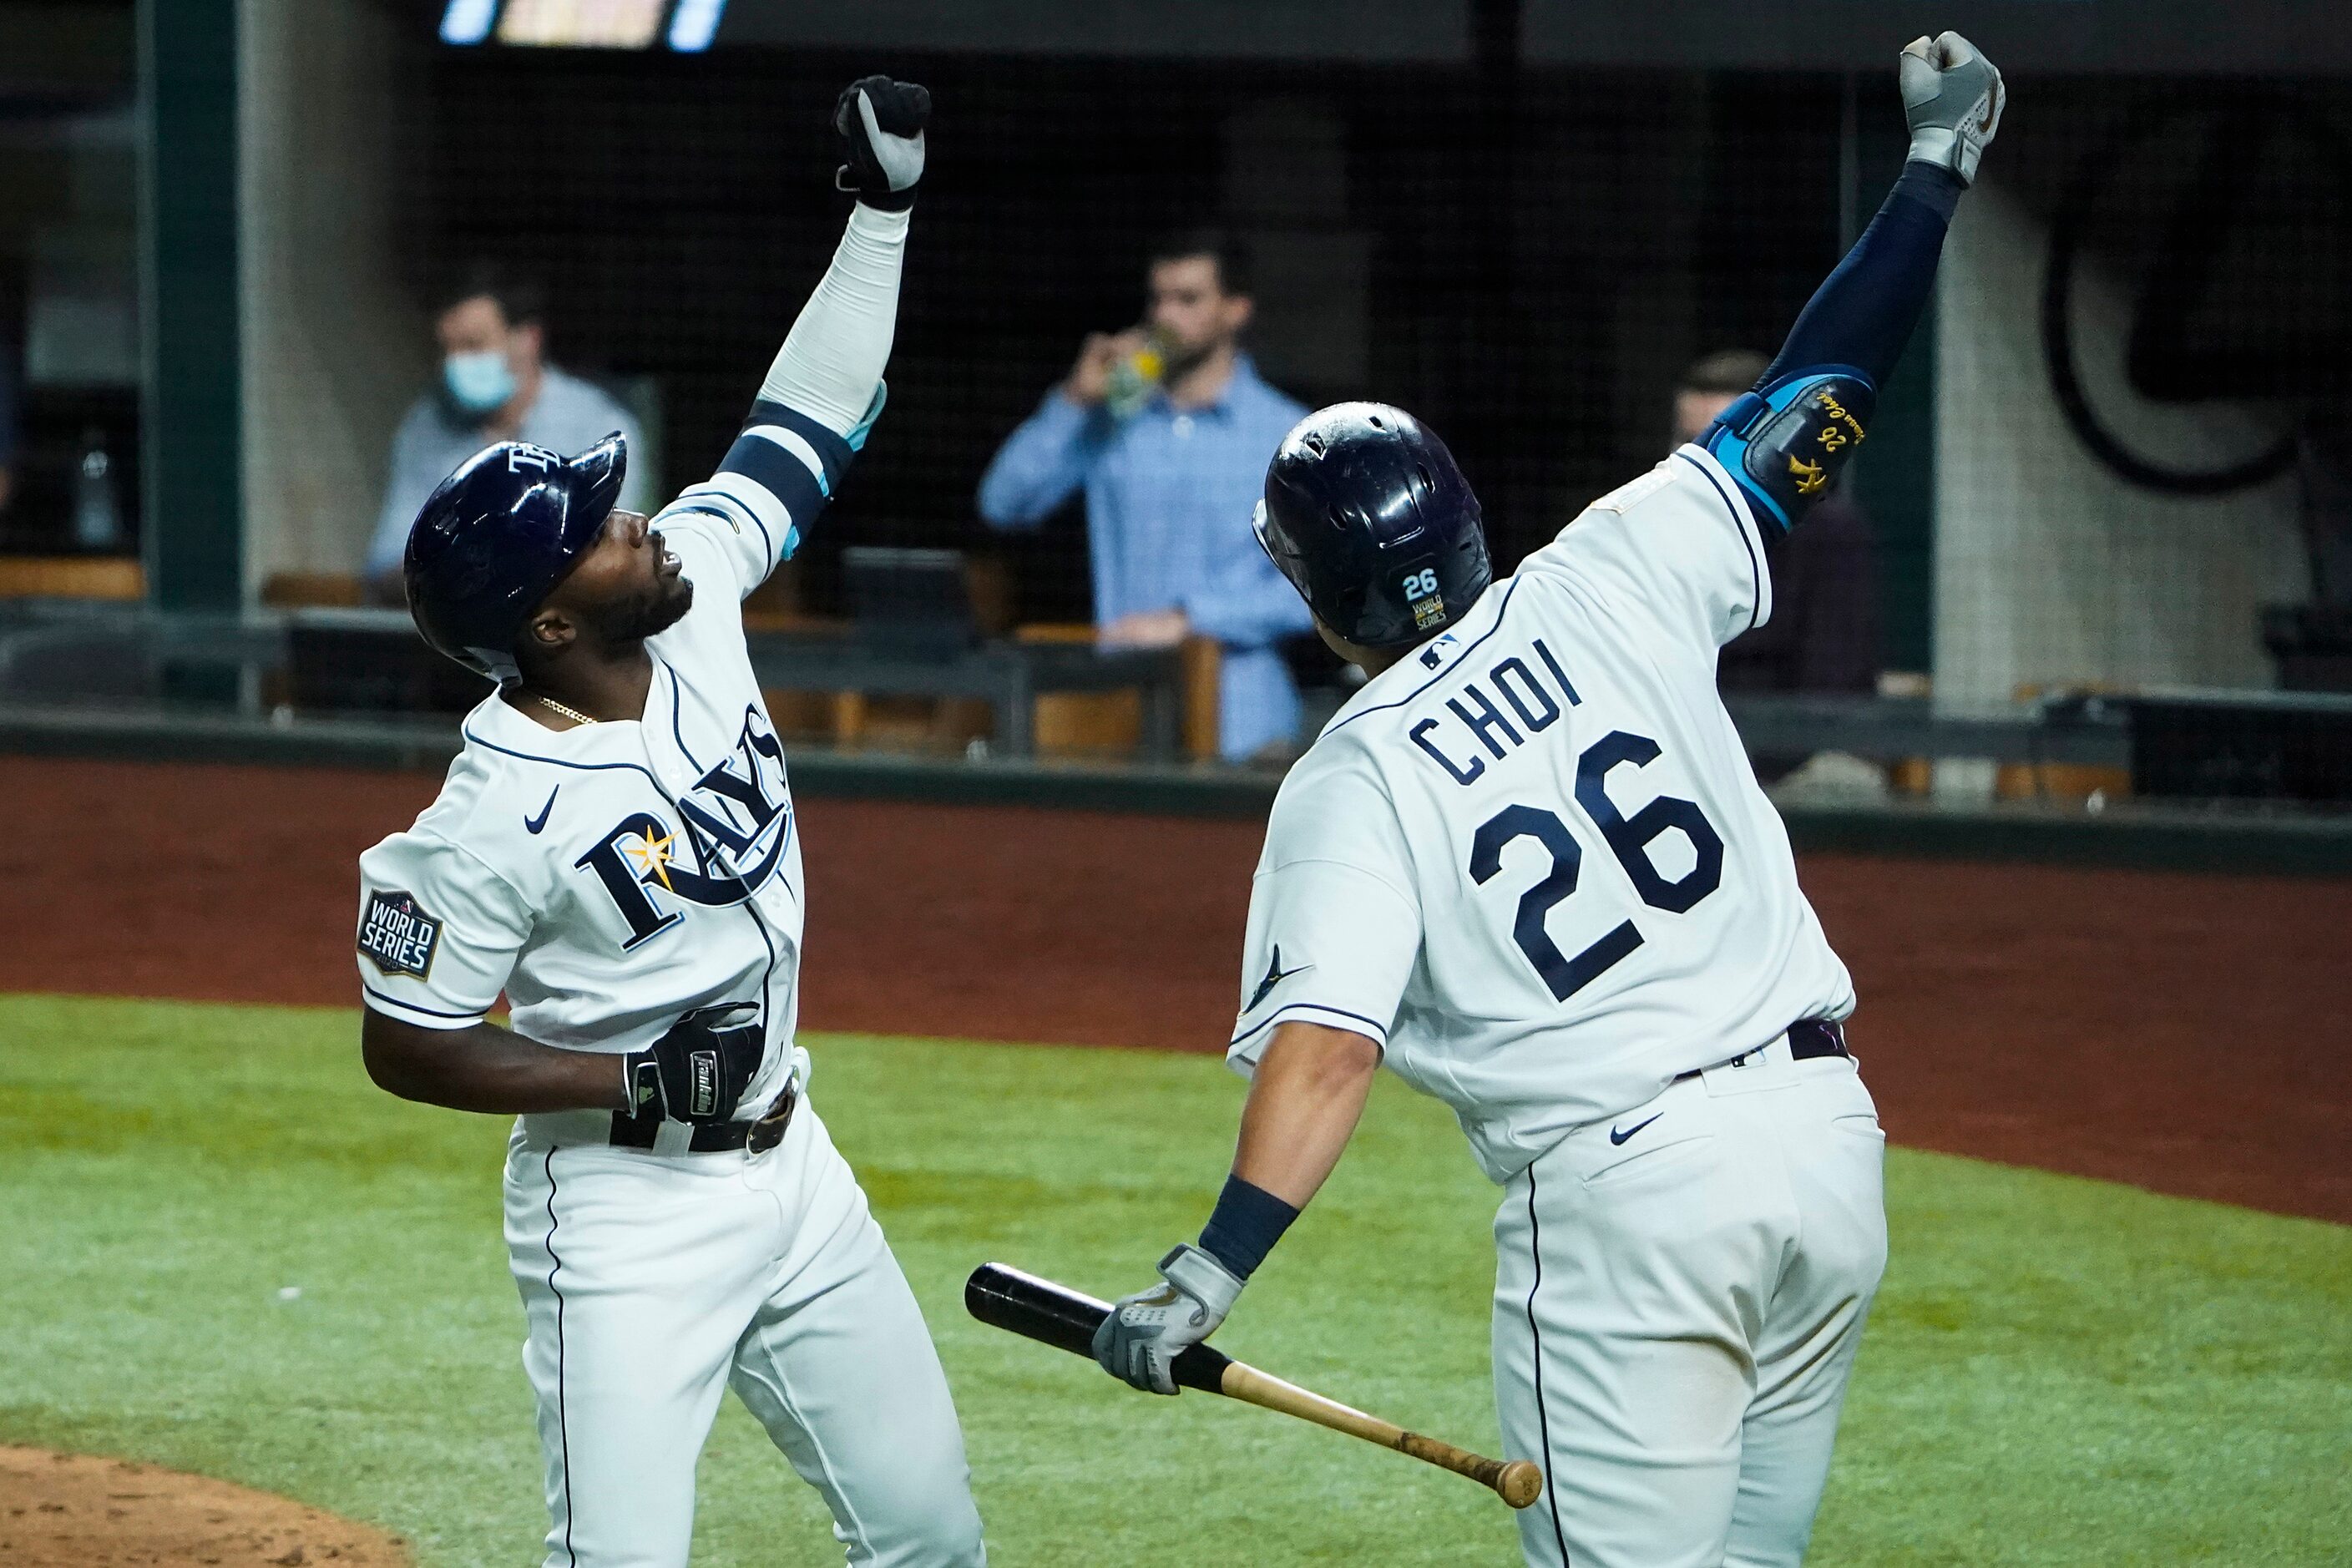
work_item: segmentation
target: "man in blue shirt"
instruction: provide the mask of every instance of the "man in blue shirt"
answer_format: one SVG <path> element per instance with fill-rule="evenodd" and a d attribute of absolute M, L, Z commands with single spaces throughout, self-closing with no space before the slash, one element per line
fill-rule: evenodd
<path fill-rule="evenodd" d="M 1279 639 L 1312 629 L 1305 606 L 1255 540 L 1251 521 L 1272 454 L 1307 409 L 1260 379 L 1237 341 L 1252 311 L 1244 260 L 1230 237 L 1205 231 L 1181 237 L 1155 250 L 1150 267 L 1148 326 L 1118 334 L 1090 334 L 1070 374 L 998 451 L 979 486 L 978 510 L 992 528 L 1034 528 L 1083 486 L 1087 499 L 1096 618 L 1105 644 L 1165 647 L 1198 632 L 1223 646 L 1219 752 L 1229 761 L 1294 747 L 1300 722 L 1298 692 L 1276 646 Z M 1110 394 L 1120 366 L 1146 349 L 1157 350 L 1164 364 L 1158 388 L 1122 417 Z"/>

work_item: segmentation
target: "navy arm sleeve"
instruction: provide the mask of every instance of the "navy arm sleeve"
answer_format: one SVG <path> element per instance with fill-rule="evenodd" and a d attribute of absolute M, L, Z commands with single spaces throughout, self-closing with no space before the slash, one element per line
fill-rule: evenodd
<path fill-rule="evenodd" d="M 1839 266 L 1818 289 L 1756 389 L 1730 405 L 1700 441 L 1740 483 L 1768 539 L 1785 534 L 1828 489 L 1865 436 L 1879 388 L 1892 372 L 1930 296 L 1941 248 L 1963 184 L 1949 170 L 1920 163 L 1908 163 L 1874 218 Z"/>

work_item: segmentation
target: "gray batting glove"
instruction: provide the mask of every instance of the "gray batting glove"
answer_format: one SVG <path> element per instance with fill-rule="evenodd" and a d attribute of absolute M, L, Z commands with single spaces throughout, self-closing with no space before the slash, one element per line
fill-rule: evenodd
<path fill-rule="evenodd" d="M 925 129 L 930 110 L 930 96 L 923 87 L 878 75 L 863 78 L 844 90 L 836 103 L 833 122 L 846 161 L 835 175 L 837 187 L 855 193 L 865 205 L 889 211 L 902 211 L 911 205 L 925 163 Z"/>
<path fill-rule="evenodd" d="M 1224 1320 L 1245 1282 L 1197 1246 L 1182 1244 L 1171 1250 L 1158 1264 L 1163 1285 L 1121 1298 L 1096 1331 L 1091 1348 L 1105 1371 L 1142 1391 L 1171 1395 L 1179 1392 L 1171 1373 L 1172 1363 L 1189 1347 L 1208 1338 Z"/>
<path fill-rule="evenodd" d="M 1959 34 L 1947 30 L 1931 40 L 1923 37 L 1904 47 L 1898 61 L 1900 89 L 1912 136 L 1908 158 L 1952 170 L 1965 184 L 1972 184 L 1983 149 L 1993 140 L 2005 103 L 2005 88 L 1998 69 Z"/>

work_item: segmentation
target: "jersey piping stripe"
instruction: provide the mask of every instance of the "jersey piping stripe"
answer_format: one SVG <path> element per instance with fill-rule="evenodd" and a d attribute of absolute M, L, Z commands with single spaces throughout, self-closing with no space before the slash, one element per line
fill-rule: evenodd
<path fill-rule="evenodd" d="M 777 963 L 777 953 L 765 918 L 759 909 L 755 899 L 748 896 L 739 907 L 749 914 L 768 954 L 768 964 L 762 969 L 761 982 L 761 1026 L 763 1032 L 761 1068 L 764 1069 L 767 1064 L 773 1017 L 772 1010 L 772 983 Z M 793 825 L 788 817 L 786 831 L 788 845 Z"/>
<path fill-rule="evenodd" d="M 716 500 L 734 507 L 760 531 L 767 557 L 772 561 L 775 557 L 773 535 L 754 505 L 711 481 L 688 488 L 667 510 L 697 510 L 726 520 L 740 531 L 740 525 L 725 510 L 700 503 Z"/>
<path fill-rule="evenodd" d="M 1535 1310 L 1536 1298 L 1542 1279 L 1539 1226 L 1537 1211 L 1537 1187 L 1535 1163 L 1531 1163 L 1527 1171 L 1528 1181 L 1528 1214 L 1530 1230 L 1530 1257 L 1535 1270 L 1525 1310 L 1532 1339 L 1534 1390 L 1538 1416 L 1539 1440 L 1542 1446 L 1546 1495 L 1562 1568 L 1570 1568 L 1559 1511 L 1549 1433 L 1548 1414 L 1543 1394 L 1541 1338 Z"/>
<path fill-rule="evenodd" d="M 466 1022 L 478 1022 L 486 1016 L 487 1008 L 466 1012 L 450 1012 L 417 1005 L 377 990 L 362 981 L 362 990 L 365 996 L 383 1003 L 388 1009 L 394 1008 L 435 1017 L 458 1020 Z"/>
<path fill-rule="evenodd" d="M 1701 473 L 1728 510 L 1749 562 L 1754 590 L 1751 595 L 1751 612 L 1748 629 L 1753 631 L 1765 609 L 1767 590 L 1758 546 L 1750 538 L 1751 525 L 1745 513 L 1733 500 L 1706 465 L 1678 450 L 1675 455 Z"/>
<path fill-rule="evenodd" d="M 565 1390 L 565 1302 L 555 1279 L 562 1264 L 553 1244 L 559 1224 L 555 1210 L 556 1184 L 552 1173 L 552 1156 L 556 1150 L 551 1146 L 547 1152 L 542 1167 L 549 1185 L 547 1208 L 550 1223 L 547 1243 L 551 1262 L 547 1284 L 557 1303 L 556 1322 L 558 1343 L 557 1381 L 560 1452 L 563 1480 L 565 1548 L 571 1568 L 576 1568 L 577 1557 L 572 1535 L 576 1510 L 569 1469 L 568 1415 Z"/>
<path fill-rule="evenodd" d="M 1230 1040 L 1228 1050 L 1274 1025 L 1285 1021 L 1313 1021 L 1300 1016 L 1307 1013 L 1318 1013 L 1347 1019 L 1364 1026 L 1377 1044 L 1384 1049 L 1388 1031 L 1386 1026 L 1369 1017 L 1343 1009 L 1309 1002 L 1292 1002 L 1284 1005 L 1266 1019 Z"/>
<path fill-rule="evenodd" d="M 688 746 L 682 732 L 682 690 L 675 668 L 665 663 L 664 669 L 669 676 L 673 692 L 672 704 L 673 735 L 679 752 L 698 773 L 703 771 L 702 766 Z"/>
<path fill-rule="evenodd" d="M 1495 624 L 1462 648 L 1452 666 L 1433 674 L 1406 696 L 1392 701 L 1377 704 L 1334 721 L 1322 733 L 1328 735 L 1369 714 L 1407 705 L 1457 669 L 1462 659 L 1498 631 L 1511 596 L 1520 583 L 1515 576 L 1503 588 L 1504 596 L 1496 611 Z"/>
<path fill-rule="evenodd" d="M 461 727 L 461 734 L 466 740 L 485 749 L 518 758 L 580 771 L 633 771 L 643 774 L 658 793 L 663 793 L 658 780 L 642 764 L 632 763 L 597 763 L 581 762 L 533 753 L 489 742 L 466 727 Z"/>
<path fill-rule="evenodd" d="M 667 508 L 654 521 L 657 525 L 663 518 L 680 513 L 693 513 L 712 517 L 730 523 L 730 528 L 740 529 L 736 520 L 719 508 L 698 502 L 691 503 L 680 500 Z M 746 514 L 760 531 L 767 555 L 773 559 L 774 552 L 772 537 L 763 521 L 746 509 Z M 715 499 L 730 500 L 733 498 L 719 497 Z"/>
<path fill-rule="evenodd" d="M 690 488 L 683 494 L 713 493 L 723 494 L 756 513 L 761 510 L 763 502 L 780 511 L 783 510 L 781 499 L 764 484 L 751 476 L 721 468 L 701 485 Z"/>

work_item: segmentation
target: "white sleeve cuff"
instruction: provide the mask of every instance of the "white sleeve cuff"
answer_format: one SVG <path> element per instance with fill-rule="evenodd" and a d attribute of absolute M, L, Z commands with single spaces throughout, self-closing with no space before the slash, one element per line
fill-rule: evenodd
<path fill-rule="evenodd" d="M 400 1022 L 428 1029 L 453 1031 L 472 1027 L 487 1018 L 487 1009 L 469 1012 L 455 1012 L 407 1003 L 369 985 L 362 985 L 365 1007 Z"/>
<path fill-rule="evenodd" d="M 1366 1037 L 1385 1053 L 1388 1037 L 1388 1026 L 1359 1013 L 1321 1004 L 1303 1001 L 1287 1003 L 1228 1042 L 1228 1062 L 1238 1069 L 1254 1068 L 1280 1024 L 1292 1021 L 1307 1022 Z"/>

